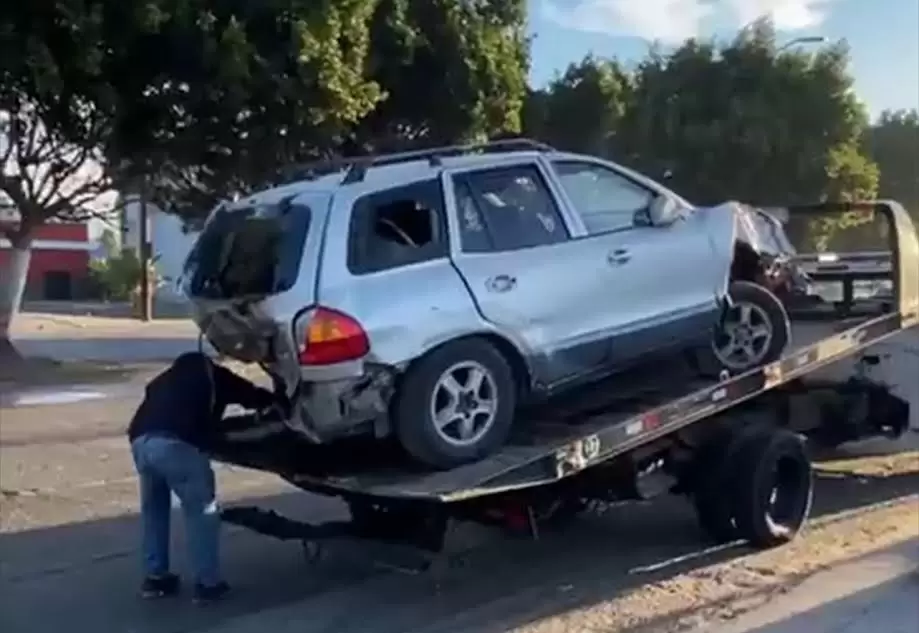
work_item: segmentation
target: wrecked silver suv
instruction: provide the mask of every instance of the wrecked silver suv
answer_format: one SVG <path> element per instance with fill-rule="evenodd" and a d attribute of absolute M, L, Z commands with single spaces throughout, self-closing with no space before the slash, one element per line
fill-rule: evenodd
<path fill-rule="evenodd" d="M 318 444 L 353 434 L 395 435 L 412 456 L 433 467 L 446 468 L 484 457 L 504 444 L 520 404 L 622 371 L 650 353 L 705 349 L 732 374 L 778 358 L 789 340 L 788 318 L 777 294 L 774 258 L 764 267 L 752 239 L 744 239 L 743 215 L 750 209 L 734 203 L 699 210 L 659 184 L 616 164 L 589 156 L 562 153 L 530 141 L 518 140 L 352 160 L 339 168 L 305 171 L 302 179 L 223 206 L 212 213 L 188 259 L 184 279 L 198 325 L 210 343 L 226 356 L 263 365 L 294 403 L 288 426 Z"/>

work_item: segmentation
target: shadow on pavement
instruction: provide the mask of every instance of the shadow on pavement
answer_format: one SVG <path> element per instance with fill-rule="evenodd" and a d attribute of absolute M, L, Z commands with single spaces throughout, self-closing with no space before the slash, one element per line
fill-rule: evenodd
<path fill-rule="evenodd" d="M 142 633 L 174 633 L 207 630 L 229 624 L 235 617 L 290 603 L 303 603 L 302 620 L 294 630 L 376 633 L 405 633 L 409 631 L 502 631 L 558 613 L 608 600 L 626 590 L 746 553 L 741 546 L 668 566 L 660 563 L 701 550 L 701 538 L 688 505 L 682 499 L 671 498 L 584 518 L 563 532 L 545 535 L 539 541 L 513 540 L 489 531 L 473 549 L 455 558 L 462 564 L 439 575 L 437 584 L 430 575 L 412 576 L 382 569 L 373 562 L 380 552 L 372 545 L 336 543 L 319 563 L 307 565 L 298 546 L 228 528 L 224 544 L 225 572 L 237 591 L 232 601 L 206 609 L 193 608 L 184 598 L 170 603 L 142 603 L 134 597 L 139 575 L 136 547 L 136 517 L 131 516 L 0 535 L 0 630 L 21 633 L 55 633 L 78 625 L 83 630 Z M 919 473 L 881 477 L 819 476 L 814 515 L 825 516 L 903 497 L 919 490 Z M 318 521 L 343 513 L 343 507 L 334 501 L 294 492 L 243 502 L 259 504 L 300 519 Z M 176 534 L 176 569 L 183 570 L 182 535 Z M 264 630 L 286 630 L 285 626 L 265 620 Z M 9 512 L 16 512 L 15 499 L 4 498 Z M 655 565 L 656 572 L 642 573 L 636 569 Z"/>

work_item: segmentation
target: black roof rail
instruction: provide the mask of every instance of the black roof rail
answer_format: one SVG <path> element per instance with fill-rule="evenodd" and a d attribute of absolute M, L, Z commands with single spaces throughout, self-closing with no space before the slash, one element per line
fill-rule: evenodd
<path fill-rule="evenodd" d="M 341 184 L 348 184 L 362 181 L 368 168 L 389 165 L 426 159 L 432 167 L 441 166 L 443 158 L 468 154 L 494 152 L 532 151 L 547 152 L 556 151 L 553 147 L 541 142 L 526 138 L 510 138 L 471 144 L 436 147 L 398 153 L 374 155 L 355 158 Z"/>
<path fill-rule="evenodd" d="M 317 159 L 313 161 L 292 165 L 282 170 L 283 183 L 288 183 L 295 182 L 299 180 L 307 180 L 316 178 L 349 168 L 352 165 L 355 158 L 351 157 L 334 157 L 336 158 Z"/>
<path fill-rule="evenodd" d="M 393 153 L 372 154 L 363 156 L 341 157 L 322 159 L 292 166 L 285 171 L 285 182 L 291 182 L 302 179 L 312 179 L 346 169 L 348 170 L 341 184 L 348 184 L 362 181 L 368 168 L 422 160 L 427 160 L 431 166 L 440 166 L 443 158 L 477 153 L 527 151 L 552 152 L 556 149 L 544 143 L 526 138 L 511 138 L 471 144 L 443 146 Z"/>

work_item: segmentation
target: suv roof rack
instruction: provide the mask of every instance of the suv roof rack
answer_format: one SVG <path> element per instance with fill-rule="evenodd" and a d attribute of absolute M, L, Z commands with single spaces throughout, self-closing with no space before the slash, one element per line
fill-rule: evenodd
<path fill-rule="evenodd" d="M 478 153 L 526 151 L 553 152 L 556 148 L 541 142 L 526 138 L 511 138 L 471 144 L 442 146 L 396 153 L 389 153 L 322 160 L 295 166 L 289 172 L 291 180 L 301 178 L 312 178 L 346 169 L 348 170 L 341 184 L 348 184 L 363 181 L 368 168 L 422 160 L 427 160 L 432 167 L 441 166 L 443 158 Z"/>

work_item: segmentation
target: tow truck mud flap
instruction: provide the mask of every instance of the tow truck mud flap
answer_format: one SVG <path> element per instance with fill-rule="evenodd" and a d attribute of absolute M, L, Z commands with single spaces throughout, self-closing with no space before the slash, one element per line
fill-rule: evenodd
<path fill-rule="evenodd" d="M 852 441 L 880 434 L 891 439 L 896 439 L 902 436 L 909 427 L 910 403 L 892 394 L 886 386 L 854 380 L 839 387 L 841 410 L 837 412 L 837 419 L 845 423 L 835 425 L 828 423 L 829 428 L 835 428 L 838 442 Z"/>
<path fill-rule="evenodd" d="M 844 383 L 811 379 L 801 384 L 799 393 L 790 395 L 802 397 L 802 404 L 813 403 L 817 405 L 816 418 L 805 412 L 814 410 L 808 406 L 797 409 L 796 418 L 803 421 L 802 414 L 814 421 L 801 428 L 814 444 L 826 447 L 835 447 L 845 443 L 881 436 L 893 439 L 901 437 L 909 428 L 911 406 L 909 402 L 891 393 L 888 386 L 854 378 Z"/>

